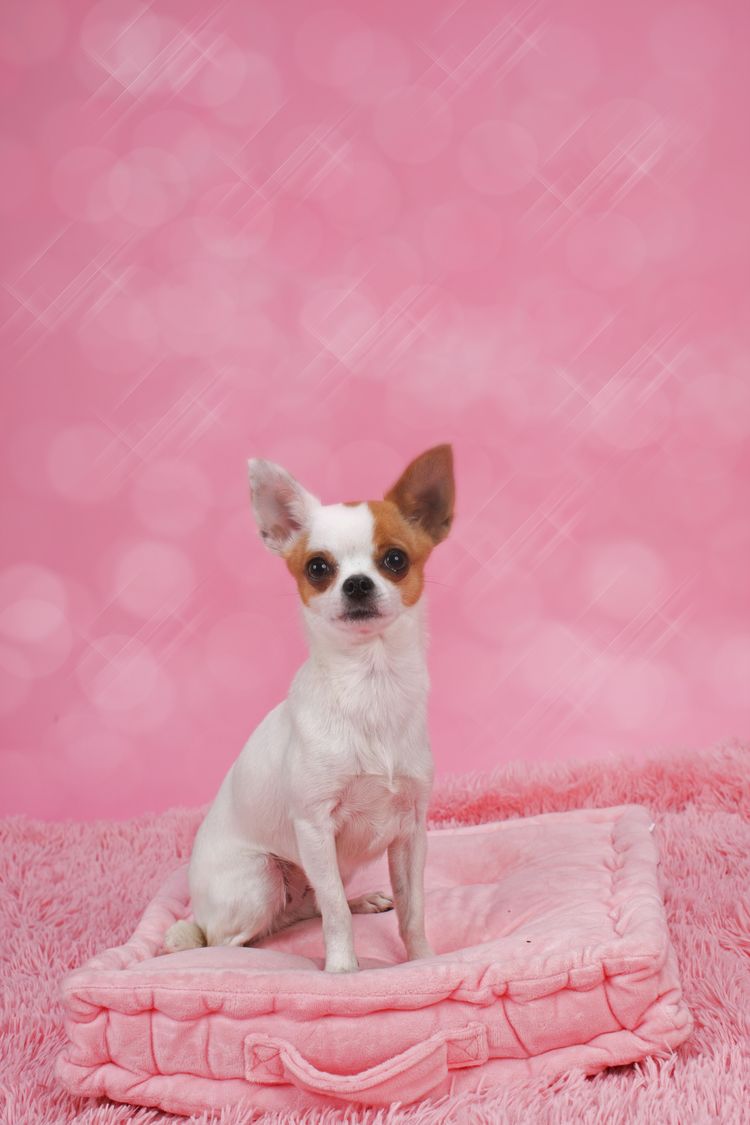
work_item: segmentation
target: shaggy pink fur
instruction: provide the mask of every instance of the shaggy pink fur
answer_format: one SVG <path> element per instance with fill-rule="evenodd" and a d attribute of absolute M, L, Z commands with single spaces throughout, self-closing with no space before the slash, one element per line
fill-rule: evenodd
<path fill-rule="evenodd" d="M 464 824 L 546 811 L 637 802 L 653 809 L 662 854 L 668 921 L 680 964 L 685 996 L 697 1022 L 692 1038 L 666 1062 L 647 1061 L 588 1079 L 576 1072 L 558 1081 L 530 1080 L 407 1110 L 349 1112 L 348 1125 L 435 1125 L 456 1122 L 486 1125 L 521 1121 L 557 1125 L 593 1122 L 739 1125 L 750 1121 L 750 752 L 739 747 L 724 747 L 709 752 L 674 755 L 639 764 L 611 759 L 583 764 L 503 767 L 491 775 L 449 779 L 438 786 L 433 803 L 433 825 Z M 64 1039 L 57 990 L 60 977 L 99 950 L 127 939 L 140 913 L 168 873 L 186 857 L 203 810 L 176 810 L 131 821 L 49 824 L 16 816 L 0 823 L 0 902 L 4 921 L 0 961 L 3 989 L 0 1047 L 0 1121 L 5 1125 L 94 1125 L 180 1123 L 187 1120 L 153 1111 L 71 1098 L 55 1082 L 52 1065 Z M 220 1115 L 191 1118 L 193 1122 L 241 1125 L 257 1120 L 251 1111 L 234 1109 Z M 338 1112 L 312 1113 L 296 1120 L 320 1124 L 344 1120 Z M 283 1118 L 265 1117 L 268 1125 Z"/>

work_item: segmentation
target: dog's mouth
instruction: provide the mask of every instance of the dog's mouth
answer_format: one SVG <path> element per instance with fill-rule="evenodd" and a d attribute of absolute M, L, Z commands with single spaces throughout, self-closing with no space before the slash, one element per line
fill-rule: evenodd
<path fill-rule="evenodd" d="M 372 607 L 354 607 L 347 610 L 341 615 L 341 619 L 345 621 L 359 622 L 379 618 L 381 615 L 378 610 Z"/>

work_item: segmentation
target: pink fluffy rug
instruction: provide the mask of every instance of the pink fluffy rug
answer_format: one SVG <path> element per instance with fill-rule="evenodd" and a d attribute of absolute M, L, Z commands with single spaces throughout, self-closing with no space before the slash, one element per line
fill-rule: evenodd
<path fill-rule="evenodd" d="M 466 824 L 547 811 L 637 802 L 652 809 L 662 853 L 669 924 L 682 971 L 685 996 L 695 1018 L 695 1034 L 671 1059 L 612 1070 L 591 1079 L 575 1072 L 556 1082 L 533 1080 L 404 1110 L 310 1113 L 296 1120 L 323 1124 L 345 1119 L 351 1125 L 538 1123 L 657 1123 L 667 1125 L 750 1123 L 750 752 L 738 746 L 685 754 L 637 764 L 612 759 L 598 763 L 503 767 L 491 775 L 447 780 L 436 788 L 432 817 L 433 825 Z M 177 1123 L 187 1120 L 149 1110 L 133 1109 L 103 1100 L 73 1099 L 57 1086 L 52 1067 L 64 1037 L 57 991 L 60 976 L 106 946 L 124 942 L 164 877 L 187 856 L 202 810 L 177 810 L 126 822 L 46 823 L 16 816 L 0 823 L 0 878 L 2 1005 L 0 1040 L 0 1121 L 5 1125 L 93 1125 Z M 251 1110 L 187 1119 L 194 1122 L 239 1125 L 258 1120 Z M 268 1125 L 283 1118 L 266 1116 Z"/>

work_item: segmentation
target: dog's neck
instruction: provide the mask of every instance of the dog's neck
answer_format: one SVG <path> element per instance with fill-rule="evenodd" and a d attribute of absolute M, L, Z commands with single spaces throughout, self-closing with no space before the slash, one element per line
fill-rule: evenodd
<path fill-rule="evenodd" d="M 373 683 L 373 690 L 386 679 L 400 685 L 407 694 L 418 695 L 427 691 L 425 610 L 423 598 L 413 606 L 404 611 L 379 634 L 343 634 L 338 630 L 322 623 L 306 611 L 304 618 L 310 653 L 309 662 L 331 685 L 334 690 L 350 691 L 354 685 L 366 688 L 368 681 Z"/>

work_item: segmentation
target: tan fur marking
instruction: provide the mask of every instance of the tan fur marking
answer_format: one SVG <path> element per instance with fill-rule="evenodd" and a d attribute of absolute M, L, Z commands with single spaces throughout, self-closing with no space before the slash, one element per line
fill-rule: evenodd
<path fill-rule="evenodd" d="M 314 596 L 325 591 L 335 579 L 336 561 L 330 553 L 324 550 L 310 552 L 308 545 L 308 538 L 307 534 L 302 534 L 295 542 L 291 549 L 284 555 L 287 566 L 297 583 L 300 595 L 306 606 Z M 318 556 L 325 558 L 333 566 L 333 571 L 328 578 L 318 582 L 313 582 L 307 574 L 306 568 L 310 558 Z"/>
<path fill-rule="evenodd" d="M 449 533 L 454 516 L 455 494 L 452 447 L 447 443 L 429 449 L 411 461 L 395 485 L 386 493 L 385 498 L 394 502 L 409 521 L 418 523 L 430 537 L 434 545 L 443 540 Z"/>
<path fill-rule="evenodd" d="M 368 501 L 374 520 L 374 549 L 373 558 L 381 575 L 399 587 L 403 604 L 409 606 L 414 605 L 422 593 L 424 582 L 423 567 L 434 545 L 430 537 L 417 526 L 409 523 L 402 515 L 396 504 L 390 500 Z M 390 547 L 397 547 L 405 552 L 409 560 L 409 567 L 403 576 L 396 574 L 380 564 L 386 552 Z"/>

